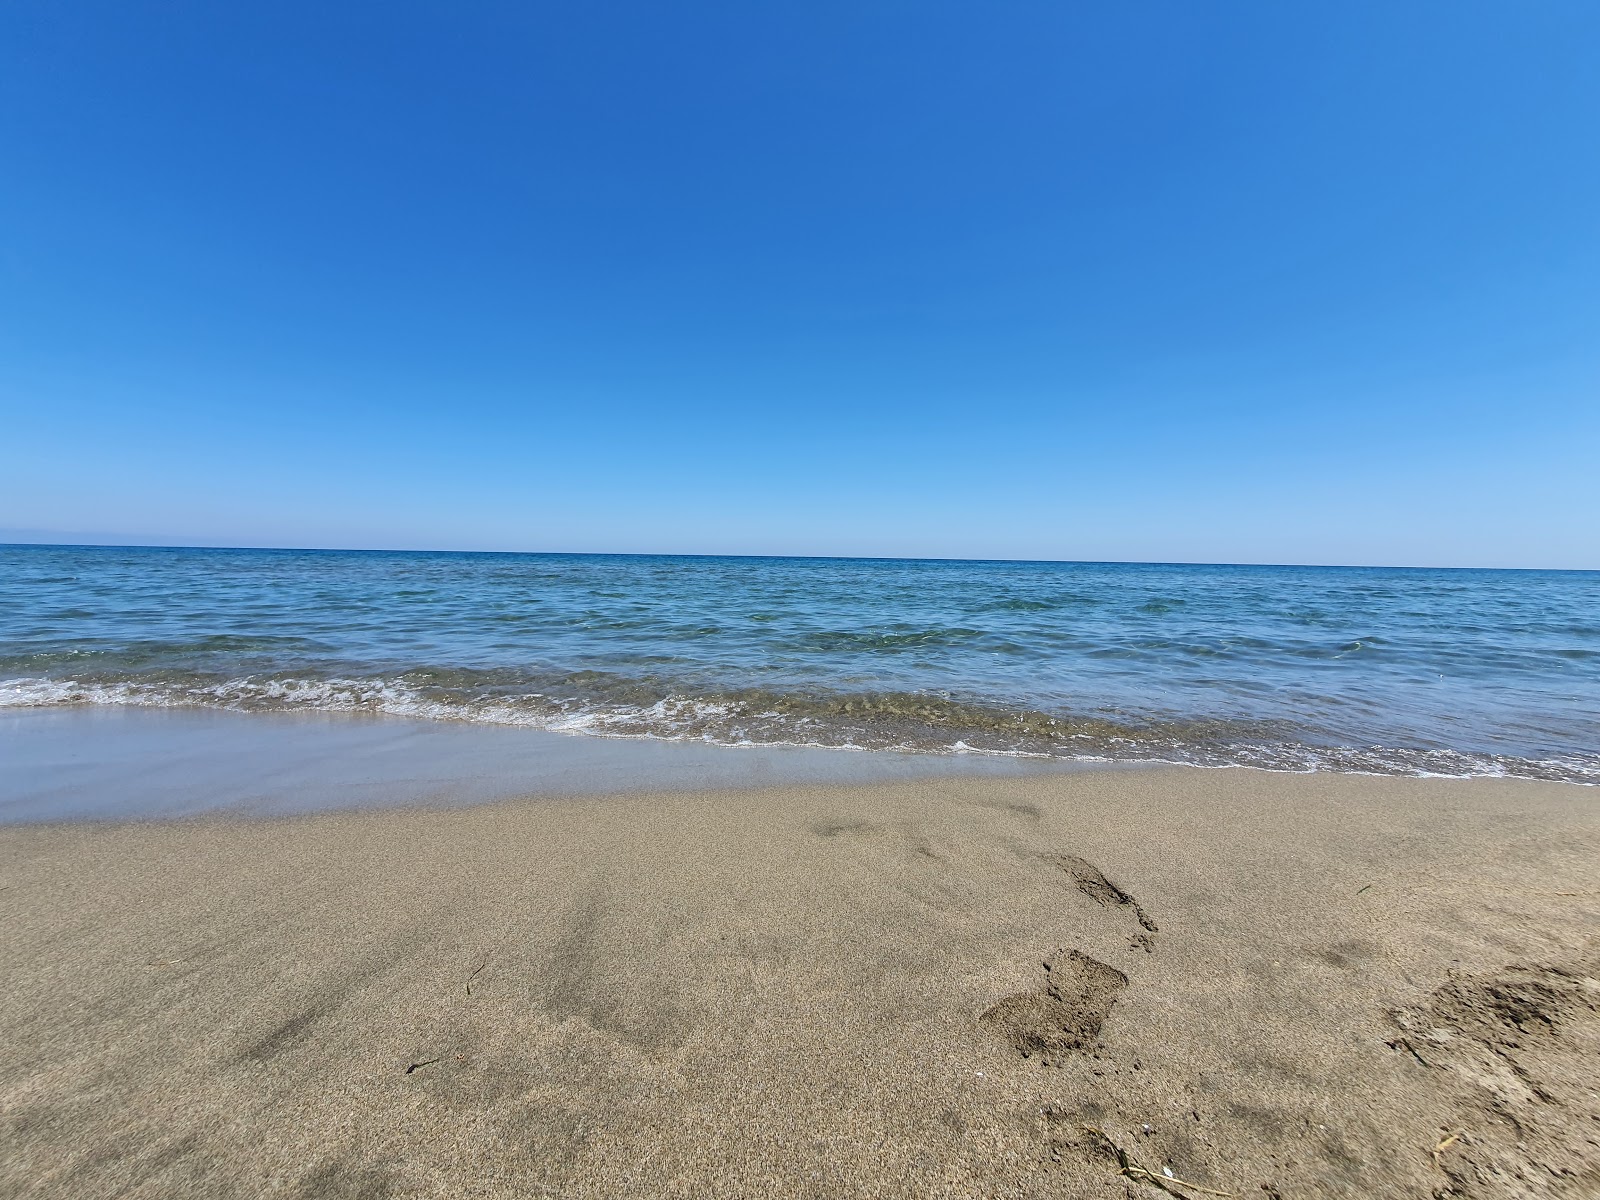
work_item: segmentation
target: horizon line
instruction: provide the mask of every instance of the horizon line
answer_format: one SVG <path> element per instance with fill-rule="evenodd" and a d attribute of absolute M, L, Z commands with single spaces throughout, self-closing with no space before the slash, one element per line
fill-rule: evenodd
<path fill-rule="evenodd" d="M 0 549 L 113 550 L 176 550 L 240 552 L 400 555 L 404 554 L 498 556 L 675 558 L 907 563 L 946 563 L 1015 565 L 1286 568 L 1305 569 L 1555 573 L 1600 574 L 1600 568 L 1477 566 L 1445 566 L 1409 563 L 1342 563 L 1181 560 L 1079 559 L 927 556 L 912 555 L 786 554 L 739 552 L 515 550 L 457 549 L 444 548 L 259 545 L 240 545 L 170 542 L 29 542 L 0 541 Z"/>

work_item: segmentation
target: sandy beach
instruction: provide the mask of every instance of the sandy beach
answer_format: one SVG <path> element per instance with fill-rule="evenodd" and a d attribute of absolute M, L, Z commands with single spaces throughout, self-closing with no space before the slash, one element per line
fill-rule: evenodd
<path fill-rule="evenodd" d="M 1166 769 L 507 802 L 445 811 L 371 811 L 270 819 L 16 826 L 0 830 L 4 1005 L 0 1012 L 1 1192 L 9 1196 L 1021 1196 L 1584 1197 L 1600 1194 L 1600 795 L 1572 785 Z"/>

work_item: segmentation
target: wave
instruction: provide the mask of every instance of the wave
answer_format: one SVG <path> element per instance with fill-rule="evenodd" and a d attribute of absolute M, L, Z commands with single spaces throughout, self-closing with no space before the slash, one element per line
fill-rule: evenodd
<path fill-rule="evenodd" d="M 599 671 L 549 672 L 423 668 L 383 675 L 315 676 L 275 673 L 236 676 L 176 671 L 56 678 L 34 676 L 0 680 L 0 708 L 107 705 L 362 713 L 531 727 L 562 733 L 697 741 L 727 745 L 782 745 L 950 754 L 981 754 L 1106 763 L 1157 763 L 1409 776 L 1522 778 L 1600 785 L 1600 754 L 1564 753 L 1539 758 L 1435 747 L 1342 744 L 1294 722 L 1215 717 L 1142 717 L 1119 713 L 1054 713 L 937 693 L 809 691 L 751 688 L 687 690 L 679 683 Z"/>

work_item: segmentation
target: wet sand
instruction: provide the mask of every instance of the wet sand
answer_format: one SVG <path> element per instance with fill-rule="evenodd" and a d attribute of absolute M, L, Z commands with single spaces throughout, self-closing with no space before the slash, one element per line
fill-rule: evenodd
<path fill-rule="evenodd" d="M 1168 769 L 503 802 L 471 808 L 0 828 L 0 981 L 0 1193 L 9 1196 L 1080 1196 L 1177 1195 L 1595 1197 L 1600 1182 L 1600 793 L 1574 786 Z"/>

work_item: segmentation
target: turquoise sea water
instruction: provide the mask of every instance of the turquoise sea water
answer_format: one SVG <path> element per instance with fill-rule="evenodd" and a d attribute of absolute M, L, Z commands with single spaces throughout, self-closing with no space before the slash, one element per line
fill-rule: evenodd
<path fill-rule="evenodd" d="M 1288 567 L 50 547 L 0 547 L 0 706 L 135 705 L 372 712 L 618 736 L 1112 760 L 1453 775 L 1509 775 L 1600 783 L 1600 573 Z"/>

